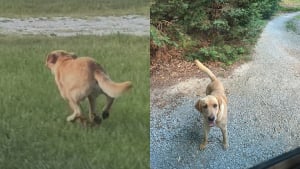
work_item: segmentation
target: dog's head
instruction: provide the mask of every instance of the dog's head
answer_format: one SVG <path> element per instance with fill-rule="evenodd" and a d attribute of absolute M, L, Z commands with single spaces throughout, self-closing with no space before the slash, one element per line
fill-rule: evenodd
<path fill-rule="evenodd" d="M 198 100 L 195 105 L 195 107 L 199 112 L 203 114 L 204 119 L 207 124 L 211 127 L 215 126 L 217 118 L 219 117 L 219 113 L 223 113 L 224 106 L 223 99 L 215 96 L 209 95 L 207 95 L 207 96 L 203 98 Z"/>
<path fill-rule="evenodd" d="M 68 51 L 60 50 L 55 50 L 57 51 L 53 51 L 48 54 L 46 60 L 46 65 L 45 63 L 46 67 L 47 67 L 52 70 L 56 63 L 57 63 L 62 60 L 69 59 L 74 59 L 78 57 L 75 54 L 67 52 Z"/>

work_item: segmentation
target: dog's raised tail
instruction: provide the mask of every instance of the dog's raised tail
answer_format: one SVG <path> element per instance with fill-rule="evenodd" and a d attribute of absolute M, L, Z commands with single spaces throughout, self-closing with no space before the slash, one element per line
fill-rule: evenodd
<path fill-rule="evenodd" d="M 208 74 L 208 75 L 212 81 L 216 80 L 217 79 L 215 75 L 205 66 L 198 60 L 196 58 L 195 62 L 196 64 L 199 68 L 199 69 L 203 71 L 207 74 Z"/>
<path fill-rule="evenodd" d="M 103 91 L 104 93 L 113 98 L 116 98 L 120 96 L 125 92 L 132 88 L 132 83 L 129 81 L 118 83 L 115 82 L 110 79 L 104 72 L 100 71 L 96 71 L 95 74 L 95 79 L 97 80 L 98 84 Z"/>

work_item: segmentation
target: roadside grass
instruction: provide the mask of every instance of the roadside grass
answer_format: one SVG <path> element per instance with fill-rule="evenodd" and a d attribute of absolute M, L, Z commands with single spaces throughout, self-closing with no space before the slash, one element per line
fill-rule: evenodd
<path fill-rule="evenodd" d="M 0 99 L 0 168 L 12 169 L 19 168 L 42 169 L 46 168 L 99 169 L 127 168 L 134 169 L 149 168 L 149 41 L 149 37 L 139 37 L 123 35 L 114 35 L 99 37 L 94 36 L 58 37 L 28 36 L 24 37 L 0 35 Z M 112 108 L 110 117 L 102 122 L 101 127 L 84 127 L 78 123 L 72 123 L 66 122 L 66 117 L 71 112 L 67 104 L 61 97 L 55 84 L 53 74 L 44 66 L 46 53 L 56 49 L 62 49 L 74 52 L 80 56 L 92 56 L 104 67 L 113 80 L 119 82 L 127 80 L 131 80 L 134 86 L 132 90 L 116 100 Z M 100 113 L 105 101 L 104 97 L 99 96 L 97 100 L 97 109 Z M 85 115 L 87 116 L 87 101 L 82 106 Z"/>
<path fill-rule="evenodd" d="M 298 15 L 288 21 L 286 23 L 286 29 L 289 31 L 291 31 L 297 34 L 300 34 L 300 31 L 297 27 L 297 23 L 295 22 L 300 22 L 300 15 Z"/>
<path fill-rule="evenodd" d="M 296 26 L 294 22 L 294 19 L 292 19 L 287 22 L 286 23 L 286 28 L 289 32 L 290 31 L 296 32 L 297 30 Z"/>
<path fill-rule="evenodd" d="M 45 0 L 32 0 L 28 1 L 20 0 L 0 0 L 0 17 L 32 17 L 47 16 L 51 17 L 56 16 L 70 16 L 74 17 L 95 16 L 109 16 L 107 15 L 117 16 L 133 14 L 149 16 L 150 4 L 150 0 L 83 0 Z"/>
<path fill-rule="evenodd" d="M 293 12 L 300 11 L 300 0 L 282 0 L 280 3 L 280 11 L 285 12 Z"/>

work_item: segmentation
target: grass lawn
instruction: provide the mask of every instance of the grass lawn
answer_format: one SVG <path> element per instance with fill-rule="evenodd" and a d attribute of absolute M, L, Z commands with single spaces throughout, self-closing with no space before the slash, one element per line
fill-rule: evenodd
<path fill-rule="evenodd" d="M 300 31 L 298 27 L 296 26 L 299 24 L 300 20 L 300 15 L 298 15 L 288 21 L 286 23 L 286 29 L 289 31 L 291 31 L 299 35 L 300 33 Z"/>
<path fill-rule="evenodd" d="M 281 10 L 281 11 L 286 12 L 291 12 L 300 11 L 300 0 L 283 0 L 280 2 Z"/>
<path fill-rule="evenodd" d="M 149 38 L 121 35 L 115 35 L 99 37 L 94 36 L 58 37 L 27 36 L 23 37 L 0 35 L 0 109 L 0 168 L 11 169 L 17 168 L 40 169 L 111 169 L 115 168 L 120 169 L 124 168 L 133 169 L 149 168 Z M 112 108 L 110 116 L 107 120 L 103 121 L 100 127 L 84 127 L 77 123 L 66 122 L 66 118 L 71 112 L 67 104 L 61 97 L 55 84 L 53 74 L 44 66 L 46 53 L 56 49 L 62 49 L 74 52 L 80 56 L 92 56 L 104 67 L 113 80 L 119 82 L 127 80 L 131 80 L 134 86 L 132 90 L 116 100 Z M 97 111 L 101 111 L 105 101 L 104 96 L 99 96 L 97 102 Z M 87 115 L 87 101 L 82 106 L 85 115 Z M 11 3 L 18 0 L 12 0 L 7 2 Z"/>
<path fill-rule="evenodd" d="M 49 16 L 72 16 L 76 17 L 93 16 L 101 16 L 112 15 L 116 16 L 132 14 L 144 15 L 149 16 L 150 4 L 150 0 L 32 0 L 28 1 L 22 0 L 0 0 L 0 17 L 16 17 Z"/>

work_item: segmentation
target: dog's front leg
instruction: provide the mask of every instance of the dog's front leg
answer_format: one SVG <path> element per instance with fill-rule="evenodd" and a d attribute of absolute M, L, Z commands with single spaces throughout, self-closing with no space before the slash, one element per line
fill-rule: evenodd
<path fill-rule="evenodd" d="M 227 125 L 225 125 L 221 127 L 220 128 L 222 132 L 223 138 L 223 147 L 225 150 L 228 149 L 229 145 L 228 144 L 228 138 L 227 129 Z"/>
<path fill-rule="evenodd" d="M 210 127 L 206 124 L 205 123 L 204 132 L 204 137 L 203 141 L 200 145 L 200 150 L 204 150 L 205 149 L 208 142 L 208 136 L 210 129 Z"/>

